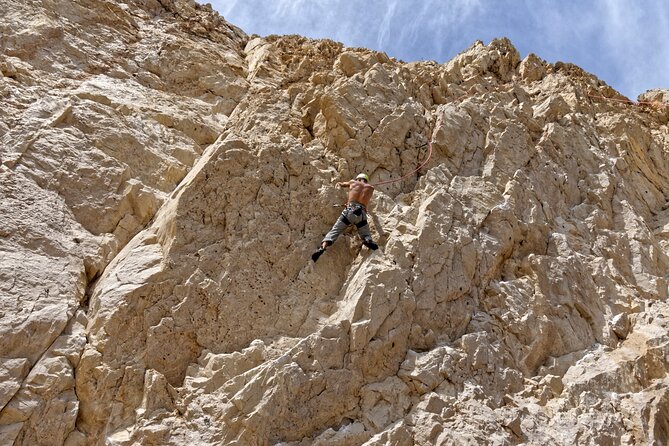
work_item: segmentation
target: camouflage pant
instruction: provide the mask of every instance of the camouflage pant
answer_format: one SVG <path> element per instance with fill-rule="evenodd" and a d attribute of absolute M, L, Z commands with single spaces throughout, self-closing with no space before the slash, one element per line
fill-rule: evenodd
<path fill-rule="evenodd" d="M 368 224 L 367 217 L 364 206 L 356 202 L 350 202 L 342 212 L 330 231 L 326 235 L 322 241 L 330 245 L 341 235 L 346 228 L 352 224 L 356 226 L 360 238 L 364 241 L 372 241 L 372 238 L 370 228 Z"/>

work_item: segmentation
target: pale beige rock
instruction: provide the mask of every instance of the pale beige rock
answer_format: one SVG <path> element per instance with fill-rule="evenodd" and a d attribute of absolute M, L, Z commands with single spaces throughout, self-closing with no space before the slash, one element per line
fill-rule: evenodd
<path fill-rule="evenodd" d="M 540 59 L 537 55 L 530 53 L 521 61 L 519 68 L 519 73 L 523 80 L 530 82 L 541 80 L 545 76 L 546 72 L 545 66 L 545 62 Z"/>
<path fill-rule="evenodd" d="M 25 376 L 25 370 L 12 370 L 12 375 L 22 380 L 20 388 L 11 395 L 11 400 L 4 404 L 0 416 L 0 425 L 4 429 L 11 428 L 2 435 L 15 435 L 11 441 L 21 444 L 47 444 L 51 442 L 62 444 L 74 428 L 79 407 L 78 399 L 74 387 L 74 371 L 86 341 L 85 336 L 85 326 L 87 321 L 83 312 L 79 309 L 66 328 Z M 18 430 L 11 430 L 16 426 L 21 426 Z"/>
<path fill-rule="evenodd" d="M 652 89 L 654 90 L 649 90 L 638 96 L 638 101 L 658 102 L 662 104 L 666 104 L 669 103 L 669 90 L 663 89 Z"/>
<path fill-rule="evenodd" d="M 0 440 L 1 444 L 134 445 L 241 444 L 245 445 L 660 444 L 667 443 L 669 215 L 667 201 L 669 162 L 665 90 L 648 91 L 638 99 L 661 105 L 633 107 L 588 96 L 618 97 L 610 87 L 572 64 L 549 64 L 532 54 L 523 60 L 507 39 L 476 43 L 448 63 L 401 63 L 381 53 L 295 36 L 249 37 L 206 7 L 187 0 L 142 1 L 24 2 L 1 0 L 0 42 L 0 253 Z M 369 213 L 379 251 L 362 248 L 355 232 L 346 232 L 315 265 L 308 258 L 339 214 L 345 194 L 333 185 L 363 170 L 373 182 L 399 180 L 377 186 Z M 422 169 L 414 171 L 426 158 L 432 140 L 432 157 Z"/>

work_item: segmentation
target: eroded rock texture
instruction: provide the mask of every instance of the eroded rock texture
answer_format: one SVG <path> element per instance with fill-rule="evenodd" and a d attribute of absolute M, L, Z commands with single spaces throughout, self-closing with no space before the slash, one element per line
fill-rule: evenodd
<path fill-rule="evenodd" d="M 669 230 L 668 91 L 656 90 L 642 94 L 643 107 L 603 99 L 621 97 L 602 81 L 570 64 L 548 64 L 533 54 L 522 59 L 509 41 L 477 42 L 449 63 L 403 63 L 376 52 L 293 36 L 248 37 L 207 7 L 182 0 L 50 0 L 36 1 L 0 0 L 0 98 L 0 410 L 0 445 L 239 445 L 666 444 L 669 440 L 668 318 Z M 433 152 L 426 167 L 402 180 L 378 186 L 370 212 L 379 251 L 363 249 L 354 232 L 346 234 L 314 265 L 309 257 L 338 215 L 343 193 L 332 186 L 365 170 L 376 183 L 408 174 L 429 155 L 428 140 Z"/>

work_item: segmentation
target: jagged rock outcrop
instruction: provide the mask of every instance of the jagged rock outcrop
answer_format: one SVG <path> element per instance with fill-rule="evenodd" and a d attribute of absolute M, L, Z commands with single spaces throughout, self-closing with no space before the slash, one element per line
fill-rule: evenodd
<path fill-rule="evenodd" d="M 381 53 L 295 36 L 250 37 L 205 6 L 182 0 L 102 0 L 25 2 L 0 0 L 0 73 L 0 196 L 0 443 L 21 445 L 240 444 L 328 445 L 537 444 L 665 444 L 669 439 L 668 317 L 669 217 L 668 91 L 655 89 L 641 96 L 642 105 L 623 104 L 615 90 L 572 64 L 549 64 L 532 54 L 523 59 L 507 39 L 476 43 L 448 63 L 400 62 Z M 377 186 L 371 210 L 379 251 L 362 250 L 354 234 L 345 235 L 314 265 L 308 257 L 340 212 L 333 206 L 346 198 L 332 184 L 365 170 L 375 183 L 401 178 L 427 158 L 432 140 L 429 164 L 403 180 Z"/>

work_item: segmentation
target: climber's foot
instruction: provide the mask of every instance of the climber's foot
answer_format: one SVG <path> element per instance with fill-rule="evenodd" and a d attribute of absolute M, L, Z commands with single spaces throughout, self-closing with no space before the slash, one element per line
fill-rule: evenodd
<path fill-rule="evenodd" d="M 321 247 L 313 253 L 311 257 L 314 262 L 316 262 L 319 258 L 325 251 L 325 248 Z"/>
<path fill-rule="evenodd" d="M 378 249 L 378 245 L 372 240 L 366 240 L 362 242 L 364 243 L 363 244 L 369 248 L 371 250 L 376 250 Z"/>

